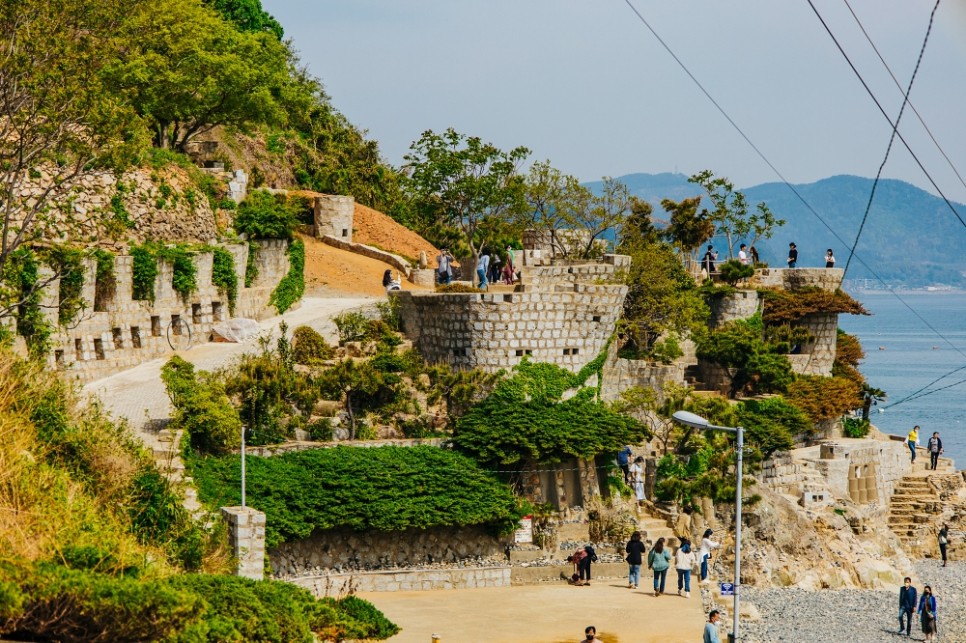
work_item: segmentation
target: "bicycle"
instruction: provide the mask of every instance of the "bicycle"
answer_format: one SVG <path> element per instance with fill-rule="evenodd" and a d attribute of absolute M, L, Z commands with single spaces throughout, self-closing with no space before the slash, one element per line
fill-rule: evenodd
<path fill-rule="evenodd" d="M 173 316 L 171 322 L 167 325 L 165 333 L 167 341 L 172 350 L 181 351 L 189 349 L 193 343 L 193 336 L 191 326 L 180 316 Z"/>

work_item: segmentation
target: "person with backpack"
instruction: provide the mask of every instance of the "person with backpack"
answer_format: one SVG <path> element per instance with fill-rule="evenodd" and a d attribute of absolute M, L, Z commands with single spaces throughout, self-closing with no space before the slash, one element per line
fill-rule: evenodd
<path fill-rule="evenodd" d="M 921 616 L 921 626 L 926 641 L 933 641 L 937 630 L 937 603 L 930 586 L 926 585 L 923 589 L 922 595 L 920 599 L 917 613 Z"/>
<path fill-rule="evenodd" d="M 670 552 L 665 547 L 665 540 L 663 537 L 658 539 L 654 546 L 648 554 L 648 568 L 653 571 L 653 582 L 654 596 L 656 597 L 664 593 L 665 584 L 667 571 L 672 557 Z"/>
<path fill-rule="evenodd" d="M 643 562 L 643 555 L 646 550 L 646 546 L 642 541 L 642 536 L 640 531 L 635 531 L 626 545 L 625 550 L 628 554 L 626 559 L 629 566 L 629 581 L 628 588 L 633 589 L 637 589 L 639 584 L 640 574 L 640 568 Z"/>
<path fill-rule="evenodd" d="M 692 570 L 696 561 L 696 555 L 692 548 L 690 541 L 684 537 L 675 555 L 675 567 L 677 574 L 677 581 L 678 595 L 681 596 L 683 588 L 685 598 L 690 598 L 690 579 Z"/>

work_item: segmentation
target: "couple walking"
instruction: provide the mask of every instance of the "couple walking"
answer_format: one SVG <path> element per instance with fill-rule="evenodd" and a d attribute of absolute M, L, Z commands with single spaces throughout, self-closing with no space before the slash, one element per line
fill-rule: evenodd
<path fill-rule="evenodd" d="M 899 591 L 899 635 L 905 632 L 906 636 L 911 636 L 912 621 L 914 612 L 919 616 L 921 628 L 926 641 L 933 641 L 937 631 L 937 601 L 929 585 L 924 586 L 922 596 L 917 598 L 917 589 L 913 586 L 910 577 L 905 577 L 903 586 Z"/>
<path fill-rule="evenodd" d="M 682 539 L 681 544 L 673 556 L 664 538 L 659 538 L 647 555 L 647 565 L 653 574 L 653 589 L 655 598 L 664 593 L 667 572 L 673 560 L 677 574 L 678 595 L 682 595 L 682 590 L 686 598 L 690 598 L 690 578 L 692 570 L 696 562 L 696 557 L 690 543 L 687 539 Z M 646 547 L 642 540 L 641 532 L 635 530 L 625 548 L 628 554 L 627 559 L 629 566 L 629 583 L 628 588 L 636 589 L 640 581 L 640 569 L 643 563 Z"/>

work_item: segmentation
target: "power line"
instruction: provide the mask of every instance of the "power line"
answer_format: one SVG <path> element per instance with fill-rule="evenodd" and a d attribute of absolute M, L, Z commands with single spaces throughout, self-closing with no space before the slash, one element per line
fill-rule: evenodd
<path fill-rule="evenodd" d="M 966 182 L 952 161 L 938 141 L 910 99 L 908 105 L 913 112 L 936 147 L 958 179 L 965 189 L 966 187 Z M 844 0 L 845 3 L 866 39 L 887 71 L 901 93 L 903 91 L 899 81 L 867 32 L 862 22 L 853 9 L 848 0 Z"/>
<path fill-rule="evenodd" d="M 935 14 L 941 0 L 937 0 L 931 13 L 927 29 L 915 67 L 906 90 L 903 95 L 903 101 L 892 130 L 884 157 L 879 167 L 871 189 L 866 208 L 845 266 L 843 277 L 847 272 L 859 241 L 871 208 L 879 181 L 890 154 L 897 132 L 898 125 L 909 101 L 909 95 L 921 64 L 933 25 Z"/>

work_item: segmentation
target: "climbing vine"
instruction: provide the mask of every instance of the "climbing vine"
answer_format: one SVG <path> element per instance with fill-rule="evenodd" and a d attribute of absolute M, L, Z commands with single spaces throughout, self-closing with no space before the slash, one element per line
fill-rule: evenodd
<path fill-rule="evenodd" d="M 80 311 L 89 304 L 82 299 L 82 293 L 84 281 L 84 270 L 83 263 L 84 253 L 81 249 L 66 245 L 58 245 L 50 248 L 47 252 L 47 262 L 59 277 L 58 323 L 62 326 L 66 326 L 75 320 Z"/>
<path fill-rule="evenodd" d="M 115 259 L 115 255 L 107 250 L 101 249 L 94 249 L 93 254 L 96 263 L 95 276 L 95 311 L 102 311 L 106 310 L 106 302 L 113 298 L 116 286 Z"/>
<path fill-rule="evenodd" d="M 213 248 L 212 282 L 227 299 L 230 314 L 234 315 L 237 300 L 238 284 L 238 279 L 235 269 L 234 259 L 230 252 L 222 248 Z"/>
<path fill-rule="evenodd" d="M 287 252 L 290 263 L 289 271 L 279 282 L 272 294 L 269 303 L 275 306 L 279 314 L 284 313 L 303 296 L 305 284 L 304 279 L 305 245 L 301 240 L 295 240 L 290 243 Z"/>
<path fill-rule="evenodd" d="M 246 288 L 251 287 L 258 276 L 257 255 L 259 247 L 255 241 L 249 241 L 248 246 L 249 250 L 246 263 L 246 268 L 244 284 Z"/>
<path fill-rule="evenodd" d="M 197 289 L 197 270 L 192 259 L 193 250 L 187 244 L 179 244 L 168 246 L 153 242 L 147 242 L 130 250 L 133 260 L 132 291 L 133 299 L 154 301 L 156 295 L 154 286 L 158 271 L 158 261 L 160 260 L 172 266 L 172 287 L 184 300 Z"/>
<path fill-rule="evenodd" d="M 50 337 L 54 331 L 41 310 L 41 289 L 38 259 L 32 249 L 21 246 L 10 255 L 4 270 L 3 281 L 8 295 L 16 306 L 16 331 L 25 339 L 30 357 L 36 359 L 42 359 L 50 349 Z"/>
<path fill-rule="evenodd" d="M 132 299 L 142 301 L 155 301 L 155 284 L 158 273 L 158 260 L 149 243 L 139 246 L 134 246 L 129 250 L 133 260 L 132 273 Z"/>

